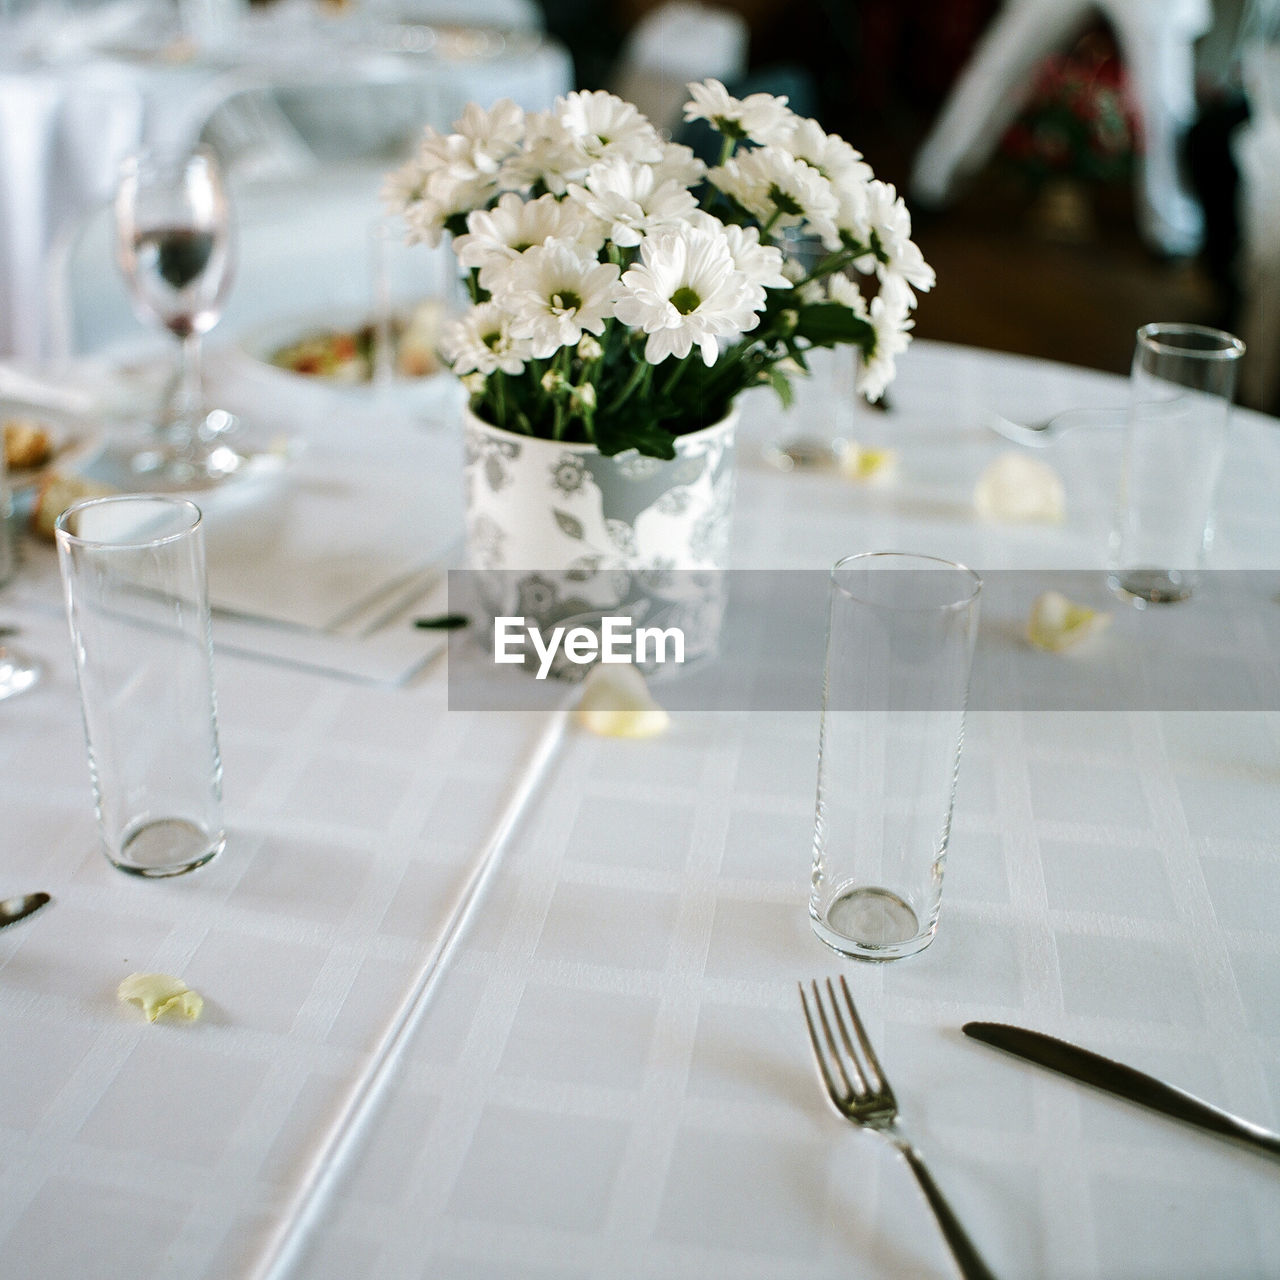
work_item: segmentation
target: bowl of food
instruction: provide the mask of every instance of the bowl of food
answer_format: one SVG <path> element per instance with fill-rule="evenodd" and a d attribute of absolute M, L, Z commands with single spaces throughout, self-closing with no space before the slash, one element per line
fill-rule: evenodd
<path fill-rule="evenodd" d="M 442 301 L 430 300 L 394 312 L 382 322 L 363 316 L 332 316 L 279 322 L 256 334 L 244 345 L 249 355 L 275 369 L 296 377 L 345 388 L 369 387 L 381 384 L 418 384 L 441 375 L 445 371 L 437 347 L 446 312 Z"/>

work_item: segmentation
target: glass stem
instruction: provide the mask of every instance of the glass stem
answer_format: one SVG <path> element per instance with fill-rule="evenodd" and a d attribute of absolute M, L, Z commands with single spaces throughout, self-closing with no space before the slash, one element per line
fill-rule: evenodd
<path fill-rule="evenodd" d="M 179 374 L 172 401 L 169 417 L 169 430 L 176 430 L 181 434 L 193 439 L 202 415 L 203 401 L 202 346 L 201 334 L 193 331 L 182 338 Z"/>

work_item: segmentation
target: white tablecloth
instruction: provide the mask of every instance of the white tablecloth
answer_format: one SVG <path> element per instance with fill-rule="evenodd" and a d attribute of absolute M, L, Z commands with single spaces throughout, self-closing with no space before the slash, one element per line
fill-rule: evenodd
<path fill-rule="evenodd" d="M 454 119 L 465 103 L 509 96 L 528 109 L 542 108 L 573 86 L 569 53 L 553 41 L 512 40 L 510 51 L 472 59 L 397 53 L 379 47 L 366 26 L 318 22 L 302 28 L 247 28 L 242 45 L 180 63 L 149 55 L 138 59 L 86 54 L 67 62 L 26 66 L 8 59 L 0 48 L 0 356 L 41 357 L 56 350 L 46 313 L 50 254 L 61 234 L 72 232 L 77 220 L 111 196 L 121 158 L 140 146 L 191 144 L 218 105 L 244 92 L 266 87 L 343 86 L 354 128 L 360 126 L 360 86 L 427 85 L 438 91 L 439 127 Z M 321 117 L 317 128 L 342 124 L 342 116 Z M 482 5 L 472 21 L 485 19 Z"/>
<path fill-rule="evenodd" d="M 293 1273 L 310 1279 L 348 1277 L 946 1277 L 954 1274 L 915 1183 L 886 1144 L 839 1121 L 822 1098 L 806 1047 L 795 982 L 845 972 L 898 1093 L 906 1125 L 996 1273 L 1008 1277 L 1231 1280 L 1274 1275 L 1280 1254 L 1280 1177 L 1265 1158 L 1107 1098 L 965 1040 L 959 1024 L 981 1018 L 1035 1025 L 1125 1060 L 1272 1127 L 1280 1124 L 1280 715 L 1251 713 L 974 713 L 969 719 L 939 936 L 919 958 L 878 967 L 838 961 L 811 934 L 806 914 L 817 734 L 815 713 L 680 714 L 666 737 L 637 743 L 568 734 L 349 1167 L 345 1166 Z M 50 553 L 28 547 L 24 577 L 0 603 L 50 669 L 37 690 L 2 705 L 3 892 L 49 889 L 54 905 L 0 935 L 0 1251 L 6 1274 L 49 1279 L 249 1275 L 317 1144 L 441 929 L 544 720 L 539 716 L 449 711 L 443 664 L 410 689 L 374 689 L 219 653 L 216 662 L 231 840 L 214 864 L 176 882 L 139 882 L 115 872 L 97 851 L 70 660 Z M 969 507 L 974 478 L 1006 445 L 980 425 L 990 408 L 1014 415 L 1123 401 L 1120 379 L 959 348 L 918 344 L 904 362 L 890 415 L 864 414 L 865 432 L 892 436 L 902 455 L 896 484 L 867 490 L 829 474 L 776 474 L 755 457 L 779 417 L 767 397 L 746 401 L 735 542 L 738 565 L 825 568 L 841 554 L 883 547 L 944 554 L 983 569 L 1100 565 L 1118 458 L 1116 433 L 1079 431 L 1045 454 L 1065 480 L 1069 515 L 1061 527 L 981 525 Z M 1217 565 L 1275 565 L 1280 548 L 1280 428 L 1240 414 L 1226 470 Z M 149 1025 L 113 997 L 120 978 L 147 969 L 178 973 L 207 999 L 200 1023 Z M 439 466 L 420 475 L 424 504 L 456 484 L 456 438 L 439 434 Z M 341 458 L 340 434 L 314 423 L 317 457 Z"/>

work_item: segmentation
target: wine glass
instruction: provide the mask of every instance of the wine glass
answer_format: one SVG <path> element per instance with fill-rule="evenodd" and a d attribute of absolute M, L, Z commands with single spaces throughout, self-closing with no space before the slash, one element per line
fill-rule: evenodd
<path fill-rule="evenodd" d="M 181 365 L 176 388 L 149 441 L 129 456 L 127 465 L 153 488 L 196 488 L 214 485 L 241 470 L 248 458 L 234 443 L 235 418 L 222 410 L 210 410 L 203 399 L 201 340 L 219 319 L 233 275 L 233 234 L 229 203 L 219 166 L 210 151 L 202 149 L 175 157 L 143 152 L 125 162 L 115 201 L 117 259 L 140 318 L 158 321 L 181 341 Z"/>

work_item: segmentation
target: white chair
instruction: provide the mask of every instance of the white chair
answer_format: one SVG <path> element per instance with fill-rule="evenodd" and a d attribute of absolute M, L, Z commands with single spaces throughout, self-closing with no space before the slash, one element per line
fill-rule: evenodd
<path fill-rule="evenodd" d="M 622 50 L 614 90 L 625 99 L 634 103 L 657 127 L 674 131 L 681 124 L 688 83 L 712 77 L 731 84 L 746 73 L 749 32 L 745 19 L 727 9 L 709 7 L 690 0 L 671 0 L 648 13 L 630 32 Z"/>
<path fill-rule="evenodd" d="M 975 173 L 988 160 L 1025 101 L 1034 67 L 1048 54 L 1068 43 L 1096 8 L 1111 22 L 1127 65 L 1143 127 L 1143 153 L 1138 164 L 1135 195 L 1140 231 L 1151 246 L 1169 254 L 1194 253 L 1203 239 L 1203 213 L 1179 172 L 1178 149 L 1182 134 L 1195 117 L 1194 41 L 1211 27 L 1212 16 L 1208 0 L 1008 0 L 965 69 L 916 158 L 911 179 L 911 192 L 920 202 L 939 207 L 950 199 L 958 182 Z"/>

